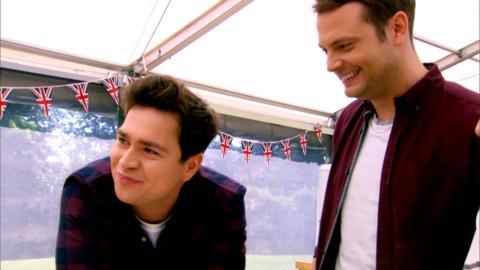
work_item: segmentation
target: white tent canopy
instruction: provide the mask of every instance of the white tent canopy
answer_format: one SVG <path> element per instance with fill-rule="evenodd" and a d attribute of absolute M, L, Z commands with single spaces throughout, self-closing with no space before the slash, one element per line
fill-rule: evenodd
<path fill-rule="evenodd" d="M 288 0 L 284 1 L 264 0 L 228 0 L 224 1 L 204 0 L 150 0 L 134 1 L 128 0 L 76 1 L 54 0 L 1 0 L 1 67 L 85 80 L 102 78 L 113 72 L 128 73 L 134 71 L 141 72 L 167 73 L 184 80 L 192 89 L 208 99 L 217 110 L 224 113 L 293 126 L 326 120 L 327 116 L 341 109 L 352 100 L 344 96 L 343 87 L 336 76 L 326 71 L 326 58 L 318 47 L 314 13 L 312 9 L 313 0 Z M 436 62 L 444 68 L 443 75 L 479 93 L 479 0 L 444 1 L 418 0 L 414 30 L 416 48 L 422 62 Z"/>

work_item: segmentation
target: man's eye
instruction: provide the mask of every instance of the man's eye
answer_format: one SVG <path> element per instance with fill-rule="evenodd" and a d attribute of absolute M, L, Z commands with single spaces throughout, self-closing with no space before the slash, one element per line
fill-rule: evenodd
<path fill-rule="evenodd" d="M 159 154 L 158 152 L 150 148 L 145 148 L 144 151 L 149 154 L 158 156 Z"/>
<path fill-rule="evenodd" d="M 338 49 L 343 50 L 347 50 L 351 48 L 352 47 L 352 43 L 343 43 L 338 45 Z"/>

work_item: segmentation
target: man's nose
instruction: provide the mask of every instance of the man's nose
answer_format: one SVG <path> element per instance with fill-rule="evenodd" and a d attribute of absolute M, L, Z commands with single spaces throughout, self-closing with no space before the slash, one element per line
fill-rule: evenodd
<path fill-rule="evenodd" d="M 341 61 L 336 57 L 327 55 L 327 69 L 329 72 L 333 72 L 338 69 L 341 65 Z"/>
<path fill-rule="evenodd" d="M 121 157 L 119 161 L 120 166 L 124 169 L 127 169 L 134 168 L 138 167 L 139 163 L 138 155 L 133 147 L 129 147 L 128 149 L 123 152 Z"/>

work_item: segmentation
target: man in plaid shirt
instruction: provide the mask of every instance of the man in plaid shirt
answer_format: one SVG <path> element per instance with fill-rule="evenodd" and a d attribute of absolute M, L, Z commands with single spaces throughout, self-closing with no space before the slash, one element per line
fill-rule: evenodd
<path fill-rule="evenodd" d="M 109 157 L 94 162 L 72 174 L 66 180 L 62 195 L 56 254 L 56 269 L 80 270 L 95 269 L 207 269 L 245 269 L 246 222 L 244 204 L 245 187 L 231 179 L 201 165 L 203 153 L 217 133 L 217 115 L 207 104 L 170 76 L 149 76 L 133 82 L 122 95 L 122 105 L 126 114 L 124 122 L 118 129 L 117 136 Z"/>

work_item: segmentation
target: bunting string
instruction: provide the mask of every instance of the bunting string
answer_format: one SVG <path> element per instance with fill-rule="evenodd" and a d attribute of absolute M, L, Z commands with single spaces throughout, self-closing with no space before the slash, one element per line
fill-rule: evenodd
<path fill-rule="evenodd" d="M 318 123 L 317 122 L 314 126 L 314 131 L 316 134 L 318 138 L 320 145 L 322 142 L 322 128 L 320 124 Z"/>
<path fill-rule="evenodd" d="M 285 139 L 280 143 L 282 143 L 283 151 L 285 155 L 288 160 L 291 160 L 291 152 L 290 143 L 290 139 Z"/>
<path fill-rule="evenodd" d="M 0 98 L 0 120 L 2 119 L 8 103 L 7 96 L 14 90 L 22 90 L 26 89 L 31 91 L 37 98 L 36 101 L 39 106 L 47 119 L 50 107 L 53 103 L 53 101 L 50 96 L 54 88 L 66 87 L 71 89 L 74 93 L 76 98 L 80 103 L 86 112 L 88 112 L 88 103 L 89 99 L 87 91 L 88 85 L 92 83 L 100 83 L 104 85 L 105 89 L 110 95 L 118 107 L 119 105 L 119 96 L 120 80 L 121 74 L 115 73 L 106 78 L 95 80 L 61 85 L 41 86 L 18 87 L 12 86 L 0 86 L 1 93 Z M 130 85 L 136 78 L 125 75 L 124 76 L 122 81 L 124 86 Z"/>
<path fill-rule="evenodd" d="M 54 102 L 50 96 L 54 88 L 65 87 L 71 89 L 77 100 L 81 105 L 86 113 L 89 109 L 89 103 L 88 86 L 92 83 L 99 83 L 104 86 L 106 92 L 110 95 L 117 106 L 119 106 L 119 91 L 120 87 L 129 85 L 137 79 L 124 74 L 122 81 L 120 74 L 113 74 L 106 78 L 62 85 L 21 87 L 7 86 L 0 86 L 0 120 L 2 119 L 8 104 L 7 98 L 14 90 L 25 89 L 30 90 L 36 97 L 36 101 L 46 118 L 48 118 L 50 107 Z M 307 137 L 308 129 L 291 138 L 286 138 L 276 141 L 259 141 L 255 140 L 241 139 L 241 151 L 247 164 L 251 161 L 253 146 L 257 144 L 261 145 L 266 164 L 270 166 L 272 159 L 272 146 L 277 143 L 281 143 L 283 153 L 288 160 L 291 160 L 291 141 L 298 138 L 303 154 L 306 155 L 307 151 Z M 219 130 L 221 154 L 225 158 L 231 146 L 234 136 Z M 322 143 L 322 128 L 319 122 L 313 125 L 313 130 L 317 137 L 320 143 Z"/>
<path fill-rule="evenodd" d="M 10 93 L 11 93 L 12 89 L 13 88 L 5 87 L 0 87 L 0 120 L 1 120 L 3 116 L 3 112 L 4 112 L 8 103 L 7 98 Z"/>
<path fill-rule="evenodd" d="M 72 84 L 66 85 L 76 94 L 75 96 L 76 98 L 80 103 L 86 112 L 88 112 L 88 96 L 87 89 L 88 83 L 86 82 L 77 84 Z"/>
<path fill-rule="evenodd" d="M 53 101 L 50 97 L 53 88 L 51 87 L 41 87 L 37 88 L 31 88 L 32 93 L 34 93 L 37 98 L 37 103 L 41 108 L 44 113 L 44 115 L 48 118 L 49 109 L 53 102 Z"/>
<path fill-rule="evenodd" d="M 111 96 L 114 100 L 117 106 L 119 105 L 119 89 L 118 76 L 113 76 L 102 80 L 102 82 L 104 85 L 107 91 Z"/>
<path fill-rule="evenodd" d="M 252 153 L 252 149 L 253 143 L 251 141 L 243 140 L 241 141 L 242 147 L 242 151 L 244 155 L 245 160 L 248 165 L 249 162 L 251 157 L 250 157 Z"/>
<path fill-rule="evenodd" d="M 303 131 L 305 132 L 301 132 L 298 136 L 300 137 L 300 144 L 304 155 L 306 155 L 307 147 L 307 131 Z"/>
<path fill-rule="evenodd" d="M 220 132 L 221 146 L 220 144 L 222 151 L 222 156 L 224 159 L 232 142 L 233 138 L 234 137 L 230 135 L 222 132 Z"/>
<path fill-rule="evenodd" d="M 301 132 L 297 135 L 292 137 L 276 141 L 261 141 L 255 140 L 241 139 L 242 153 L 244 155 L 244 159 L 247 164 L 251 161 L 252 150 L 254 145 L 259 144 L 262 146 L 263 154 L 267 165 L 270 165 L 273 153 L 271 148 L 273 144 L 280 143 L 282 146 L 282 150 L 285 156 L 289 160 L 291 160 L 291 152 L 292 150 L 290 145 L 291 141 L 298 138 L 303 154 L 306 155 L 307 153 L 307 146 L 308 142 L 307 135 L 309 133 L 309 129 Z M 222 131 L 219 132 L 220 140 L 220 146 L 222 153 L 222 157 L 225 158 L 231 145 L 234 136 L 231 135 Z M 315 132 L 317 136 L 322 136 L 320 123 L 316 123 L 313 127 L 313 131 Z M 320 143 L 323 141 L 319 138 Z"/>
<path fill-rule="evenodd" d="M 262 142 L 263 151 L 267 165 L 270 165 L 271 157 L 272 157 L 272 153 L 271 149 L 272 143 L 270 142 L 264 142 L 263 144 Z"/>

